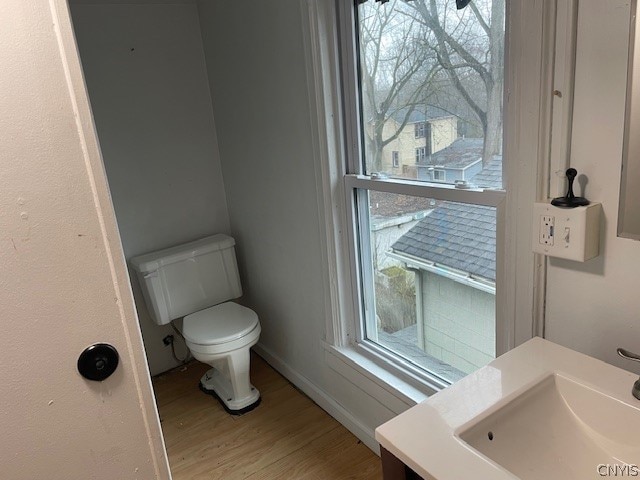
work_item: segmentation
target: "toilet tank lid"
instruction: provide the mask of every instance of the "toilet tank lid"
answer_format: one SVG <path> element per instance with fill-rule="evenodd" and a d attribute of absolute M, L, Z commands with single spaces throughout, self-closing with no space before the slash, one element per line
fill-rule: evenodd
<path fill-rule="evenodd" d="M 140 273 L 147 273 L 155 271 L 162 266 L 198 256 L 204 254 L 233 247 L 236 241 L 230 236 L 223 234 L 217 234 L 184 244 L 152 252 L 131 258 L 130 262 L 134 269 Z"/>

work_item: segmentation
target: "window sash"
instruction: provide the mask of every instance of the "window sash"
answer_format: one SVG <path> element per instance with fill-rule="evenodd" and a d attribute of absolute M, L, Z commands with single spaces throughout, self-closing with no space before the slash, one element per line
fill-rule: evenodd
<path fill-rule="evenodd" d="M 429 198 L 440 200 L 496 207 L 497 266 L 495 270 L 500 271 L 503 260 L 500 255 L 505 231 L 506 192 L 501 190 L 467 190 L 457 189 L 451 185 L 393 179 L 375 180 L 363 175 L 347 174 L 343 176 L 345 197 L 348 215 L 348 233 L 351 257 L 353 298 L 353 310 L 356 314 L 350 329 L 354 342 L 353 347 L 384 361 L 385 367 L 401 375 L 407 375 L 435 391 L 450 385 L 450 381 L 413 363 L 382 345 L 367 338 L 367 332 L 376 332 L 375 317 L 367 312 L 375 312 L 375 300 L 373 284 L 374 273 L 372 263 L 368 259 L 372 258 L 370 231 L 366 226 L 364 219 L 368 219 L 368 202 L 366 196 L 367 191 L 374 191 Z M 508 328 L 496 309 L 496 329 Z M 496 280 L 496 290 L 500 293 L 504 283 L 502 274 L 498 274 Z"/>
<path fill-rule="evenodd" d="M 358 228 L 353 187 L 420 195 L 414 188 L 424 188 L 424 196 L 481 204 L 497 204 L 497 237 L 496 351 L 498 355 L 542 332 L 541 310 L 543 281 L 540 272 L 541 264 L 538 258 L 529 258 L 530 251 L 526 246 L 531 230 L 526 208 L 538 195 L 538 188 L 531 180 L 539 172 L 541 160 L 546 158 L 551 126 L 547 110 L 553 101 L 550 74 L 553 70 L 553 41 L 555 29 L 555 7 L 553 2 L 532 3 L 521 0 L 507 3 L 506 21 L 507 25 L 505 52 L 505 92 L 512 92 L 504 104 L 504 156 L 512 162 L 504 161 L 504 184 L 510 191 L 456 191 L 453 186 L 396 180 L 374 180 L 364 175 L 362 148 L 359 86 L 357 82 L 358 56 L 355 29 L 356 7 L 349 1 L 329 0 L 333 6 L 338 31 L 335 45 L 338 55 L 329 62 L 337 73 L 337 89 L 330 91 L 341 98 L 335 102 L 340 127 L 335 146 L 339 151 L 333 177 L 324 187 L 326 192 L 337 192 L 342 204 L 332 231 L 341 238 L 337 244 L 343 247 L 344 282 L 351 283 L 351 288 L 344 288 L 341 302 L 348 315 L 333 319 L 335 347 L 348 347 L 370 359 L 400 378 L 412 380 L 417 388 L 439 390 L 437 381 L 430 383 L 428 375 L 393 354 L 361 340 L 357 333 L 363 313 L 360 308 L 361 288 L 358 264 Z M 529 61 L 522 63 L 520 51 L 526 51 Z M 521 112 L 538 112 L 532 116 Z M 522 27 L 527 18 L 527 30 Z"/>
<path fill-rule="evenodd" d="M 347 193 L 355 189 L 369 190 L 428 198 L 447 201 L 497 207 L 506 200 L 506 192 L 502 190 L 468 189 L 459 189 L 454 185 L 392 178 L 386 179 L 373 179 L 369 176 L 364 175 L 346 174 L 344 178 L 344 186 Z"/>
<path fill-rule="evenodd" d="M 504 241 L 506 190 L 490 190 L 476 189 L 470 190 L 456 189 L 454 185 L 440 183 L 391 178 L 375 179 L 365 175 L 364 132 L 361 104 L 357 30 L 357 7 L 350 2 L 337 2 L 342 23 L 343 40 L 341 44 L 343 63 L 344 122 L 346 147 L 346 171 L 343 177 L 348 220 L 347 231 L 350 250 L 352 275 L 353 307 L 356 314 L 348 329 L 352 332 L 353 347 L 362 349 L 387 360 L 387 367 L 400 372 L 409 371 L 422 382 L 433 386 L 437 391 L 450 383 L 408 361 L 403 361 L 401 356 L 367 339 L 365 329 L 370 332 L 375 331 L 375 326 L 364 324 L 375 320 L 365 313 L 374 311 L 374 290 L 371 284 L 373 277 L 371 263 L 362 259 L 371 258 L 370 232 L 363 225 L 361 220 L 367 214 L 368 202 L 364 194 L 368 190 L 430 198 L 455 202 L 496 207 L 497 223 L 497 271 L 502 266 L 501 245 Z M 507 329 L 506 320 L 499 317 L 500 308 L 496 308 L 496 330 Z M 498 274 L 495 287 L 499 292 L 503 287 L 503 276 Z M 421 129 L 417 128 L 414 134 L 427 133 L 426 123 Z M 496 306 L 501 301 L 502 293 L 496 296 Z M 416 164 L 420 153 L 416 149 Z M 424 158 L 428 154 L 424 146 Z M 501 349 L 496 344 L 496 352 Z"/>

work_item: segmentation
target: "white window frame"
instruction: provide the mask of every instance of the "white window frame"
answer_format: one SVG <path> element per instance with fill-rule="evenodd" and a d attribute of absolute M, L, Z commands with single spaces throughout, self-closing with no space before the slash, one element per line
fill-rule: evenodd
<path fill-rule="evenodd" d="M 328 354 L 328 362 L 348 378 L 353 371 L 353 381 L 367 391 L 362 381 L 363 376 L 410 404 L 448 385 L 370 344 L 360 342 L 362 310 L 359 273 L 355 267 L 359 252 L 355 249 L 355 213 L 352 193 L 354 188 L 373 189 L 477 204 L 480 194 L 485 205 L 489 197 L 498 210 L 497 282 L 500 286 L 496 300 L 497 333 L 496 351 L 499 355 L 542 332 L 544 278 L 536 273 L 543 262 L 531 253 L 531 204 L 539 198 L 541 189 L 540 172 L 548 165 L 552 109 L 551 102 L 555 34 L 556 0 L 537 2 L 514 0 L 507 2 L 507 22 L 505 64 L 505 157 L 518 159 L 504 164 L 504 183 L 511 186 L 507 192 L 478 192 L 416 182 L 407 189 L 407 182 L 374 180 L 365 175 L 347 174 L 347 158 L 360 158 L 359 119 L 348 109 L 357 109 L 357 92 L 353 89 L 340 89 L 345 78 L 355 78 L 356 53 L 353 47 L 345 47 L 345 32 L 353 31 L 353 5 L 349 1 L 305 0 L 303 19 L 306 25 L 307 64 L 316 160 L 316 169 L 320 199 L 319 210 L 327 263 L 325 300 L 328 313 L 325 347 Z M 346 67 L 341 77 L 341 57 Z"/>
<path fill-rule="evenodd" d="M 436 181 L 442 181 L 442 182 L 446 181 L 446 170 L 442 169 L 434 169 L 433 172 L 433 180 Z M 440 178 L 435 178 L 437 177 L 442 177 Z"/>
<path fill-rule="evenodd" d="M 394 168 L 398 168 L 400 166 L 399 157 L 399 151 L 392 151 L 392 165 Z"/>
<path fill-rule="evenodd" d="M 427 148 L 426 146 L 422 146 L 420 147 L 416 147 L 415 149 L 416 159 L 415 163 L 418 164 L 422 161 L 425 161 L 427 157 Z"/>

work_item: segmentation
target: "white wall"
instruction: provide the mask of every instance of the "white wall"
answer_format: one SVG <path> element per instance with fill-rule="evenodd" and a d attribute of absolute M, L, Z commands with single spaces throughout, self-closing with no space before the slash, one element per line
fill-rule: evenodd
<path fill-rule="evenodd" d="M 202 32 L 212 86 L 212 93 L 232 231 L 237 241 L 237 253 L 247 302 L 256 307 L 263 326 L 261 342 L 302 370 L 312 381 L 319 381 L 318 369 L 309 360 L 320 355 L 320 341 L 324 336 L 324 313 L 320 250 L 316 189 L 310 146 L 312 142 L 311 135 L 298 1 L 257 2 L 250 7 L 232 0 L 218 0 L 214 2 L 201 2 Z"/>
<path fill-rule="evenodd" d="M 0 147 L 0 300 L 3 327 L 2 356 L 0 363 L 0 450 L 1 478 L 10 480 L 131 479 L 170 480 L 169 467 L 127 277 L 127 273 L 91 118 L 65 0 L 38 2 L 4 0 L 0 17 L 0 128 L 3 140 Z M 120 353 L 119 367 L 103 383 L 85 380 L 76 369 L 79 353 L 95 342 L 110 342 Z"/>
<path fill-rule="evenodd" d="M 625 104 L 629 16 L 629 0 L 584 0 L 580 1 L 575 102 L 571 165 L 589 178 L 585 194 L 590 200 L 602 202 L 604 211 L 601 256 L 583 264 L 560 260 L 551 260 L 548 272 L 546 314 L 548 339 L 599 358 L 616 365 L 640 373 L 640 368 L 618 357 L 615 352 L 616 347 L 621 346 L 640 353 L 640 242 L 616 237 Z"/>
<path fill-rule="evenodd" d="M 198 18 L 196 4 L 149 4 L 142 5 L 72 5 L 74 25 L 126 258 L 216 233 L 229 233 L 229 222 Z M 159 327 L 149 317 L 137 283 L 133 278 L 133 286 L 151 372 L 155 374 L 176 366 L 169 349 L 162 344 L 162 337 L 172 332 L 169 326 Z M 179 354 L 185 352 L 177 338 Z"/>
<path fill-rule="evenodd" d="M 372 433 L 372 429 L 395 415 L 390 407 L 380 404 L 328 367 L 322 343 L 328 314 L 325 310 L 323 272 L 328 267 L 322 262 L 321 231 L 312 146 L 312 136 L 303 41 L 301 2 L 296 0 L 244 3 L 233 0 L 199 2 L 203 40 L 206 54 L 231 223 L 231 230 L 237 241 L 237 251 L 245 294 L 244 301 L 258 313 L 263 328 L 260 342 L 261 352 L 308 393 L 316 393 L 315 400 L 326 398 L 328 403 L 337 404 L 348 417 Z"/>

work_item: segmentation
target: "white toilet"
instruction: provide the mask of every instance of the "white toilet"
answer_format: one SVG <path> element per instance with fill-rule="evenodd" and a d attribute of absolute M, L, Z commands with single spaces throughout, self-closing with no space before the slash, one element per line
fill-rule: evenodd
<path fill-rule="evenodd" d="M 129 260 L 137 274 L 149 311 L 154 321 L 160 325 L 168 324 L 173 320 L 184 317 L 182 332 L 188 347 L 196 359 L 213 367 L 202 378 L 200 384 L 201 389 L 218 397 L 227 411 L 233 414 L 244 413 L 256 407 L 260 400 L 260 393 L 249 381 L 250 349 L 258 340 L 261 330 L 256 312 L 228 300 L 240 297 L 242 292 L 234 248 L 235 240 L 227 235 L 219 234 L 181 245 L 135 257 Z"/>

